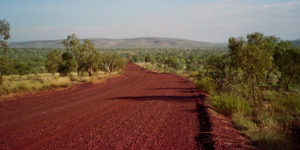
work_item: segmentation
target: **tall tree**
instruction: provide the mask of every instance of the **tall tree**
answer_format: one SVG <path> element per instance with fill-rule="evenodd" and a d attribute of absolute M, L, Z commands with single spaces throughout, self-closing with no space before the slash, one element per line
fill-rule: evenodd
<path fill-rule="evenodd" d="M 9 35 L 10 29 L 9 23 L 5 20 L 0 20 L 0 49 L 3 49 L 3 51 L 6 51 L 8 48 L 6 41 L 7 40 L 10 38 L 10 33 Z"/>
<path fill-rule="evenodd" d="M 78 38 L 75 34 L 71 34 L 66 40 L 63 40 L 63 43 L 68 51 L 74 55 L 78 65 L 77 72 L 79 73 L 86 72 L 90 75 L 88 76 L 92 76 L 96 68 L 97 70 L 98 63 L 100 62 L 99 57 L 101 56 L 97 52 L 95 48 L 93 43 L 89 40 L 87 39 L 81 44 L 80 40 Z"/>
<path fill-rule="evenodd" d="M 300 71 L 300 52 L 299 48 L 292 47 L 290 42 L 286 41 L 282 41 L 276 46 L 274 54 L 274 63 L 277 67 L 277 68 L 280 73 L 279 82 L 278 84 L 284 86 L 285 90 L 289 90 L 289 87 L 291 83 L 297 81 L 299 77 Z"/>
<path fill-rule="evenodd" d="M 9 23 L 5 20 L 0 20 L 0 53 L 2 49 L 4 52 L 7 51 L 8 47 L 6 41 L 7 40 L 10 38 L 10 33 L 9 35 L 10 30 Z M 1 72 L 0 73 L 0 86 L 3 82 L 3 78 Z M 0 63 L 1 67 L 0 65 L 1 69 L 3 67 Z"/>
<path fill-rule="evenodd" d="M 262 99 L 261 92 L 261 86 L 265 80 L 267 71 L 272 65 L 272 55 L 278 38 L 271 36 L 265 36 L 261 33 L 255 32 L 247 35 L 246 39 L 242 38 L 243 37 L 237 38 L 229 38 L 229 55 L 231 59 L 231 63 L 235 68 L 235 69 L 243 73 L 241 74 L 243 85 L 247 85 L 250 89 L 250 92 L 253 97 L 253 100 Z"/>
<path fill-rule="evenodd" d="M 92 76 L 99 63 L 100 62 L 99 57 L 100 59 L 100 54 L 98 53 L 97 52 L 95 48 L 93 43 L 89 40 L 87 38 L 81 46 L 79 50 L 79 54 L 77 58 L 81 61 L 80 62 L 78 62 L 79 71 L 80 70 L 88 72 L 89 76 Z"/>

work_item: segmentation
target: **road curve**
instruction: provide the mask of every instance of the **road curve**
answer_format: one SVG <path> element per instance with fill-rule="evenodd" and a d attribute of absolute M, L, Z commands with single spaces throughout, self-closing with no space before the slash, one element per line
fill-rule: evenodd
<path fill-rule="evenodd" d="M 197 101 L 201 98 L 194 85 L 184 78 L 170 74 L 162 74 L 150 72 L 132 64 L 128 64 L 127 69 L 124 75 L 112 79 L 104 83 L 98 84 L 87 83 L 75 86 L 66 90 L 41 92 L 37 94 L 20 96 L 0 103 L 0 149 L 181 149 L 201 149 L 198 136 L 200 131 L 197 108 Z"/>

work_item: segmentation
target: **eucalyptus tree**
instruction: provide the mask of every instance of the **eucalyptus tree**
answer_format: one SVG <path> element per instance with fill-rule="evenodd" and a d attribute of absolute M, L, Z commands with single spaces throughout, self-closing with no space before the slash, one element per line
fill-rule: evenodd
<path fill-rule="evenodd" d="M 4 50 L 2 51 L 7 51 L 8 47 L 6 40 L 8 40 L 10 37 L 10 33 L 9 35 L 10 29 L 9 23 L 5 20 L 0 20 L 0 49 Z"/>
<path fill-rule="evenodd" d="M 10 29 L 9 23 L 5 20 L 0 20 L 0 53 L 3 49 L 4 52 L 7 51 L 8 47 L 6 40 L 8 40 L 10 37 L 10 33 L 9 35 Z M 2 74 L 0 71 L 0 85 L 2 84 L 3 80 Z M 3 66 L 1 65 L 0 67 L 2 68 Z"/>
<path fill-rule="evenodd" d="M 282 86 L 286 89 L 284 90 L 289 90 L 291 83 L 299 82 L 300 74 L 300 49 L 295 47 L 292 47 L 290 42 L 286 41 L 282 41 L 276 46 L 274 54 L 274 63 L 277 67 L 277 68 L 280 73 L 279 82 L 278 81 L 279 86 L 284 85 Z"/>
<path fill-rule="evenodd" d="M 242 85 L 245 85 L 251 90 L 249 91 L 254 101 L 255 100 L 258 99 L 262 100 L 261 89 L 262 86 L 265 81 L 268 69 L 272 66 L 273 52 L 276 45 L 278 39 L 272 36 L 266 36 L 261 33 L 256 32 L 246 35 L 246 39 L 242 37 L 238 38 L 233 38 L 233 37 L 229 39 L 229 50 L 228 54 L 229 54 L 231 60 L 231 64 L 236 71 L 236 75 L 240 75 L 241 79 Z"/>
<path fill-rule="evenodd" d="M 217 55 L 212 55 L 206 60 L 204 64 L 205 75 L 213 79 L 217 87 L 217 90 L 224 90 L 225 84 L 226 86 L 228 81 L 227 79 L 229 74 L 228 73 L 229 65 L 228 56 L 226 55 L 219 56 Z"/>
<path fill-rule="evenodd" d="M 100 68 L 104 71 L 109 73 L 110 74 L 115 71 L 119 69 L 123 69 L 125 67 L 126 63 L 127 63 L 125 59 L 120 56 L 120 55 L 116 53 L 107 52 L 103 54 L 101 58 L 101 63 L 99 65 Z"/>
<path fill-rule="evenodd" d="M 69 36 L 68 35 L 67 39 L 62 42 L 67 50 L 69 52 L 74 56 L 78 66 L 77 69 L 78 74 L 85 72 L 87 72 L 89 76 L 92 76 L 94 71 L 96 70 L 98 65 L 100 62 L 100 55 L 95 48 L 93 43 L 88 39 L 84 40 L 82 44 L 75 34 L 73 34 Z"/>

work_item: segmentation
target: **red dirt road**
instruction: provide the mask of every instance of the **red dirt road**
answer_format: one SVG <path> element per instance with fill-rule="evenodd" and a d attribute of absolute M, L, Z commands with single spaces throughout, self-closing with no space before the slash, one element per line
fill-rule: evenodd
<path fill-rule="evenodd" d="M 204 107 L 199 108 L 198 101 L 202 98 L 192 83 L 178 76 L 169 74 L 159 74 L 143 70 L 135 65 L 129 64 L 125 75 L 114 78 L 104 83 L 98 84 L 94 84 L 88 83 L 80 85 L 61 91 L 51 91 L 17 97 L 0 103 L 0 149 L 200 149 L 204 148 L 209 149 L 213 148 L 212 140 L 206 140 L 213 136 L 202 136 L 202 132 L 207 135 L 205 131 L 210 129 L 211 124 L 206 129 L 208 118 L 202 118 L 201 115 L 206 115 Z"/>

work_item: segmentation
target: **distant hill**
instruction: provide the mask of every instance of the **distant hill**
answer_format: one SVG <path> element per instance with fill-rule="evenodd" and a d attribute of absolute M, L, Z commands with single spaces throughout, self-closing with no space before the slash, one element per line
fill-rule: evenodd
<path fill-rule="evenodd" d="M 227 48 L 227 44 L 225 43 L 214 43 L 204 42 L 189 40 L 174 38 L 156 38 L 145 37 L 141 38 L 119 39 L 113 39 L 93 38 L 89 39 L 94 43 L 96 48 L 193 48 L 214 49 L 222 49 Z M 11 42 L 10 41 L 9 46 L 13 48 L 62 48 L 63 46 L 64 45 L 60 42 L 63 40 L 47 40 L 43 41 L 38 41 L 16 42 Z"/>
<path fill-rule="evenodd" d="M 298 47 L 300 47 L 300 39 L 296 40 L 291 41 L 292 45 Z"/>

